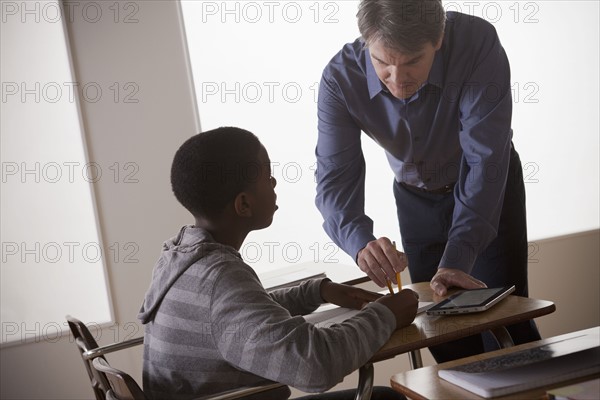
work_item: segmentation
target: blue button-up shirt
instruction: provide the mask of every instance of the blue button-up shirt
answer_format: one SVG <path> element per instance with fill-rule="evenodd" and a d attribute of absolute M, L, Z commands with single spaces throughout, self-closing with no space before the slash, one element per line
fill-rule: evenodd
<path fill-rule="evenodd" d="M 353 257 L 370 241 L 374 239 L 373 222 L 364 212 L 365 163 L 361 147 L 361 130 L 383 148 L 397 181 L 427 189 L 435 189 L 454 183 L 455 207 L 447 244 L 439 266 L 471 272 L 476 256 L 496 237 L 507 177 L 512 135 L 511 125 L 512 105 L 509 62 L 494 27 L 480 18 L 448 11 L 442 47 L 436 52 L 427 82 L 410 99 L 402 100 L 392 96 L 377 76 L 363 41 L 359 39 L 344 46 L 325 68 L 320 85 L 318 104 L 317 183 L 316 204 L 324 218 L 324 229 L 336 244 Z"/>

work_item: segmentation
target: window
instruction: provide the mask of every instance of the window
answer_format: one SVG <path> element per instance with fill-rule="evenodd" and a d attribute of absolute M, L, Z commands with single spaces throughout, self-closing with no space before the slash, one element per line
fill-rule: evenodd
<path fill-rule="evenodd" d="M 91 185 L 103 173 L 110 173 L 105 167 L 87 162 L 77 103 L 76 89 L 70 67 L 63 25 L 44 18 L 36 20 L 31 16 L 23 22 L 18 16 L 9 19 L 7 14 L 7 21 L 2 23 L 2 92 L 1 147 L 2 169 L 1 212 L 2 259 L 0 296 L 3 345 L 45 340 L 58 340 L 68 328 L 64 316 L 69 313 L 87 322 L 101 324 L 112 321 L 104 263 Z M 56 2 L 46 2 L 43 7 L 58 6 Z"/>
<path fill-rule="evenodd" d="M 315 162 L 314 149 L 316 142 L 316 97 L 321 73 L 325 65 L 342 46 L 360 36 L 356 24 L 357 1 L 183 1 L 182 5 L 202 128 L 208 130 L 223 125 L 235 125 L 251 130 L 262 139 L 274 163 L 279 208 L 271 228 L 251 234 L 242 248 L 243 257 L 260 270 L 301 261 L 327 261 L 353 263 L 351 259 L 333 245 L 321 227 L 322 219 L 314 205 L 315 185 L 313 175 Z M 444 1 L 446 10 L 476 15 L 489 21 L 496 27 L 512 65 L 514 109 L 513 118 L 514 141 L 522 159 L 527 192 L 529 233 L 532 240 L 597 228 L 599 224 L 598 203 L 598 31 L 598 3 L 585 1 L 499 2 Z M 375 221 L 375 235 L 400 238 L 391 188 L 393 177 L 381 149 L 364 136 L 363 144 L 367 166 L 366 212 Z"/>

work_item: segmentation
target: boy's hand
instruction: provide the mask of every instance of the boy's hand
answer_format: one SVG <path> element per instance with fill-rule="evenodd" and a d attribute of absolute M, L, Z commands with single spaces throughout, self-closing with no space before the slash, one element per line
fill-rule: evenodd
<path fill-rule="evenodd" d="M 322 298 L 325 302 L 335 304 L 339 306 L 354 309 L 360 309 L 368 303 L 376 300 L 382 296 L 377 293 L 375 293 L 351 286 L 342 284 L 335 283 L 329 280 L 325 280 L 321 283 L 320 292 Z"/>
<path fill-rule="evenodd" d="M 410 325 L 415 318 L 418 307 L 418 295 L 413 291 L 409 289 L 405 289 L 393 295 L 387 295 L 377 300 L 377 302 L 382 304 L 389 308 L 393 312 L 396 317 L 396 329 Z"/>

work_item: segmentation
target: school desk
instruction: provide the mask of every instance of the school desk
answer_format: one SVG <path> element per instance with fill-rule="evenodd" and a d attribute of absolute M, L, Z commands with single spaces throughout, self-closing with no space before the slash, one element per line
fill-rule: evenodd
<path fill-rule="evenodd" d="M 494 335 L 502 348 L 513 347 L 512 339 L 505 327 L 520 322 L 529 320 L 549 314 L 555 311 L 555 304 L 549 301 L 520 297 L 511 295 L 488 310 L 479 313 L 443 316 L 430 316 L 425 313 L 419 314 L 410 326 L 396 330 L 386 344 L 374 355 L 370 361 L 359 369 L 359 379 L 356 400 L 370 399 L 373 385 L 373 363 L 392 358 L 400 354 L 409 353 L 413 369 L 422 368 L 420 349 L 452 341 L 461 338 L 486 331 L 491 331 Z M 403 286 L 418 292 L 420 301 L 438 301 L 442 299 L 435 297 L 428 282 Z"/>

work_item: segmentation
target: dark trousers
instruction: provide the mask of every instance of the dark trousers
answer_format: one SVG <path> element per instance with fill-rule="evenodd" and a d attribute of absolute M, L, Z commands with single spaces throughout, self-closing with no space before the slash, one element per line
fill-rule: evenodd
<path fill-rule="evenodd" d="M 515 284 L 516 288 L 515 295 L 528 297 L 527 269 L 528 253 L 525 201 L 525 192 L 521 162 L 518 154 L 512 147 L 508 178 L 498 230 L 498 235 L 484 251 L 477 256 L 471 275 L 485 283 L 490 287 L 498 287 Z M 411 282 L 429 282 L 435 274 L 446 245 L 454 208 L 454 194 L 437 194 L 427 193 L 394 181 L 394 192 L 404 251 L 407 255 Z M 472 336 L 449 343 L 429 348 L 438 363 L 468 356 L 497 348 L 497 345 L 490 334 Z M 541 339 L 534 321 L 529 321 L 507 327 L 515 345 Z"/>
<path fill-rule="evenodd" d="M 323 393 L 324 394 L 311 395 L 295 399 L 297 400 L 352 400 L 355 398 L 356 390 L 346 390 Z M 406 398 L 401 394 L 388 387 L 381 387 L 375 386 L 372 393 L 371 400 L 406 400 Z"/>

